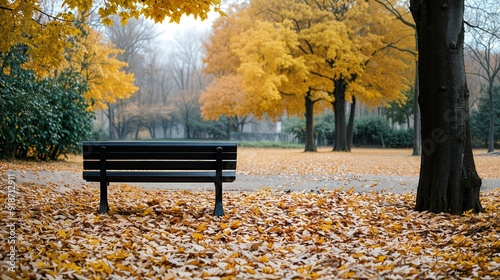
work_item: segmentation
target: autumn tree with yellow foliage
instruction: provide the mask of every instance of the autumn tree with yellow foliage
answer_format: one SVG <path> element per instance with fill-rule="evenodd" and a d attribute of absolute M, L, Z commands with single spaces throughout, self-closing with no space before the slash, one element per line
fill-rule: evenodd
<path fill-rule="evenodd" d="M 238 63 L 225 68 L 230 70 L 220 70 L 225 64 L 216 59 L 209 60 L 218 56 L 209 53 L 207 68 L 218 67 L 221 74 L 228 72 L 239 75 L 243 92 L 238 93 L 237 105 L 258 116 L 268 115 L 275 118 L 286 112 L 290 115 L 306 113 L 306 122 L 312 126 L 313 106 L 322 100 L 332 102 L 336 116 L 335 120 L 336 134 L 334 150 L 349 150 L 347 135 L 345 113 L 346 101 L 350 101 L 354 104 L 356 99 L 369 106 L 385 105 L 388 101 L 404 99 L 401 92 L 410 85 L 414 58 L 402 50 L 414 44 L 414 32 L 392 18 L 390 14 L 379 6 L 363 1 L 325 1 L 321 4 L 298 1 L 254 0 L 239 13 L 228 14 L 228 18 L 236 15 L 235 22 L 248 24 L 237 24 L 238 30 L 231 33 L 239 35 L 229 39 L 230 44 L 215 35 L 223 32 L 216 29 L 212 38 L 212 44 L 220 43 L 226 58 L 236 56 Z M 213 93 L 211 100 L 219 92 L 213 88 L 206 94 Z M 306 145 L 306 151 L 314 150 L 314 146 Z M 310 135 L 306 139 L 312 139 L 312 129 Z M 227 29 L 235 26 L 227 24 Z M 350 123 L 352 128 L 353 114 Z M 354 105 L 350 110 L 354 113 Z"/>
<path fill-rule="evenodd" d="M 58 67 L 62 69 L 69 69 L 81 73 L 82 77 L 88 82 L 89 89 L 85 94 L 86 99 L 92 104 L 92 109 L 106 109 L 109 103 L 113 103 L 120 99 L 128 98 L 138 89 L 134 85 L 134 75 L 123 71 L 128 64 L 117 59 L 117 56 L 124 51 L 115 48 L 111 43 L 105 39 L 101 33 L 85 25 L 82 28 L 81 35 L 74 38 L 72 48 L 68 49 L 65 54 L 66 59 Z"/>
<path fill-rule="evenodd" d="M 242 5 L 233 7 L 228 13 L 228 17 L 218 19 L 214 25 L 214 32 L 209 41 L 204 45 L 207 51 L 205 73 L 211 74 L 216 77 L 212 85 L 208 87 L 201 99 L 203 116 L 207 119 L 215 119 L 222 115 L 239 117 L 243 118 L 251 114 L 257 118 L 268 117 L 276 119 L 286 113 L 290 115 L 300 114 L 304 113 L 304 97 L 313 98 L 317 92 L 310 88 L 311 84 L 306 84 L 308 72 L 303 58 L 294 56 L 292 52 L 297 51 L 297 35 L 290 27 L 290 23 L 280 23 L 263 20 L 256 16 L 254 6 Z M 221 97 L 234 106 L 224 106 L 222 110 L 217 108 Z M 305 150 L 316 150 L 313 144 Z M 322 98 L 316 98 L 315 102 Z"/>
<path fill-rule="evenodd" d="M 218 120 L 222 115 L 228 118 L 230 125 L 234 131 L 240 131 L 250 118 L 248 111 L 238 102 L 243 99 L 245 92 L 243 88 L 241 75 L 237 71 L 240 64 L 239 58 L 233 51 L 231 46 L 232 40 L 238 36 L 240 31 L 246 29 L 250 24 L 250 19 L 245 11 L 248 4 L 232 4 L 226 12 L 228 16 L 219 18 L 212 24 L 212 33 L 209 39 L 203 42 L 203 46 L 205 51 L 203 73 L 211 77 L 213 81 L 205 89 L 202 93 L 200 99 L 202 118 L 206 120 Z"/>
<path fill-rule="evenodd" d="M 376 5 L 362 1 L 327 1 L 320 5 L 297 1 L 259 1 L 261 5 L 261 9 L 270 11 L 271 18 L 276 21 L 281 21 L 285 18 L 291 18 L 295 24 L 294 28 L 299 34 L 301 56 L 304 56 L 309 63 L 310 72 L 327 82 L 322 84 L 324 89 L 329 92 L 335 115 L 335 128 L 334 151 L 350 151 L 350 141 L 348 136 L 352 134 L 353 120 L 354 114 L 350 114 L 349 131 L 346 124 L 346 101 L 351 101 L 351 112 L 354 112 L 354 106 L 357 99 L 370 107 L 384 105 L 389 101 L 403 98 L 401 93 L 409 84 L 412 57 L 404 52 L 398 51 L 412 44 L 413 36 L 412 30 L 389 17 L 387 12 Z"/>

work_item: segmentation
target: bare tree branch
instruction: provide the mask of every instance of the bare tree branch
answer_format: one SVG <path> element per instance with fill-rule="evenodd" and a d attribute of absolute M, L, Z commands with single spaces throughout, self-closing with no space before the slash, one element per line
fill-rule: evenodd
<path fill-rule="evenodd" d="M 4 10 L 13 11 L 13 9 L 11 8 L 6 7 L 2 6 L 0 6 L 0 9 Z"/>
<path fill-rule="evenodd" d="M 469 22 L 464 20 L 464 24 L 465 24 L 470 27 L 474 29 L 477 29 L 488 34 L 497 38 L 498 39 L 500 39 L 500 35 L 490 31 L 478 25 L 474 25 L 469 23 Z"/>
<path fill-rule="evenodd" d="M 416 28 L 416 27 L 415 23 L 408 21 L 404 18 L 404 17 L 393 4 L 386 0 L 376 0 L 374 1 L 382 5 L 385 9 L 391 13 L 399 20 L 404 24 L 414 29 Z"/>

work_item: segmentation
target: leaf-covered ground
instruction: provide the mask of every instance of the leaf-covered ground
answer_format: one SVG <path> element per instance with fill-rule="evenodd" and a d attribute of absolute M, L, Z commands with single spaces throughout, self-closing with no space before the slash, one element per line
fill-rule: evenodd
<path fill-rule="evenodd" d="M 357 193 L 346 188 L 311 192 L 282 192 L 271 188 L 249 192 L 224 192 L 225 217 L 212 217 L 214 192 L 149 190 L 127 185 L 111 185 L 109 196 L 111 211 L 108 215 L 97 215 L 99 195 L 97 186 L 75 186 L 70 192 L 61 192 L 57 184 L 39 185 L 16 185 L 17 192 L 9 192 L 8 170 L 78 169 L 78 159 L 55 164 L 12 162 L 0 162 L 2 177 L 0 200 L 2 205 L 0 233 L 3 241 L 0 253 L 2 278 L 63 279 L 310 279 L 426 279 L 453 278 L 500 279 L 500 188 L 482 193 L 482 201 L 486 214 L 455 216 L 416 212 L 412 210 L 415 199 L 413 194 Z M 339 172 L 381 175 L 415 175 L 418 170 L 418 158 L 405 155 L 405 151 L 357 150 L 353 154 L 323 152 L 314 154 L 291 150 L 239 149 L 238 170 L 241 174 L 319 174 Z M 487 169 L 493 164 L 498 169 L 500 157 L 477 155 L 476 160 L 481 177 L 500 178 L 496 169 Z M 321 171 L 314 169 L 311 164 L 319 164 Z M 405 167 L 394 168 L 398 163 L 406 163 Z M 9 262 L 13 257 L 14 267 Z"/>

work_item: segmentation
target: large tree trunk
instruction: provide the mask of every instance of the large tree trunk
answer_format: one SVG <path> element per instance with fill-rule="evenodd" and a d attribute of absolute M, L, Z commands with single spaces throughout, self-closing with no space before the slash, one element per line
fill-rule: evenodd
<path fill-rule="evenodd" d="M 422 150 L 420 176 L 417 193 L 416 210 L 460 214 L 468 210 L 479 212 L 483 210 L 480 203 L 479 196 L 481 181 L 476 171 L 470 141 L 468 92 L 465 74 L 463 51 L 464 30 L 463 23 L 464 1 L 432 0 L 411 0 L 410 7 L 417 26 L 419 57 L 419 87 L 420 91 L 419 102 L 421 113 Z"/>
<path fill-rule="evenodd" d="M 334 96 L 333 106 L 335 121 L 335 133 L 334 146 L 333 151 L 348 151 L 347 136 L 346 128 L 345 105 L 345 93 L 347 86 L 346 82 L 342 78 L 334 81 L 335 86 L 333 94 Z"/>
<path fill-rule="evenodd" d="M 309 90 L 305 96 L 305 113 L 306 127 L 305 152 L 314 152 L 316 151 L 316 147 L 314 141 L 313 123 L 314 107 L 314 103 L 312 99 L 311 98 L 311 91 Z"/>

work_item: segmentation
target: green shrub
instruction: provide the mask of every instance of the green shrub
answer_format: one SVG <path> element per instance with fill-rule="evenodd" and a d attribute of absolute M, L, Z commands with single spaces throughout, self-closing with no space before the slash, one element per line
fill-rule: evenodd
<path fill-rule="evenodd" d="M 413 144 L 413 129 L 393 129 L 385 118 L 380 116 L 369 116 L 355 120 L 353 136 L 353 144 L 356 146 L 376 146 L 390 148 L 410 148 Z"/>
<path fill-rule="evenodd" d="M 328 110 L 326 113 L 318 115 L 315 119 L 314 128 L 314 132 L 319 145 L 333 145 L 334 133 L 335 130 L 334 113 Z"/>
<path fill-rule="evenodd" d="M 385 143 L 389 137 L 391 128 L 388 123 L 383 117 L 379 116 L 368 116 L 370 117 L 365 117 L 355 120 L 353 134 L 353 144 L 356 146 L 385 146 Z"/>
<path fill-rule="evenodd" d="M 238 142 L 238 146 L 241 147 L 263 148 L 303 148 L 303 144 L 298 144 L 286 143 L 274 141 L 260 141 L 256 142 L 240 141 L 242 142 Z"/>
<path fill-rule="evenodd" d="M 314 125 L 313 132 L 315 135 L 315 139 L 319 145 L 333 145 L 334 133 L 334 113 L 330 111 L 327 112 L 314 117 Z M 293 135 L 297 138 L 299 143 L 305 143 L 306 134 L 305 129 L 305 118 L 301 118 L 294 116 L 284 120 L 284 132 L 289 133 Z"/>
<path fill-rule="evenodd" d="M 385 145 L 389 148 L 409 148 L 413 146 L 413 137 L 414 133 L 413 129 L 393 129 L 391 128 L 390 132 L 387 138 Z"/>
<path fill-rule="evenodd" d="M 53 78 L 37 79 L 33 71 L 26 70 L 20 67 L 23 60 L 22 56 L 13 55 L 9 53 L 0 57 L 0 112 L 1 116 L 0 131 L 0 157 L 7 158 L 26 158 L 30 157 L 44 160 L 57 158 L 62 155 L 79 151 L 81 141 L 89 136 L 92 126 L 93 113 L 88 110 L 88 104 L 82 94 L 86 89 L 86 84 L 76 73 L 62 72 L 57 79 Z M 3 71 L 8 66 L 9 71 Z"/>
<path fill-rule="evenodd" d="M 305 120 L 304 118 L 300 118 L 296 116 L 291 116 L 293 117 L 286 118 L 283 122 L 284 129 L 282 130 L 286 133 L 288 133 L 294 135 L 296 139 L 297 139 L 299 143 L 305 143 L 306 134 L 305 131 Z"/>

